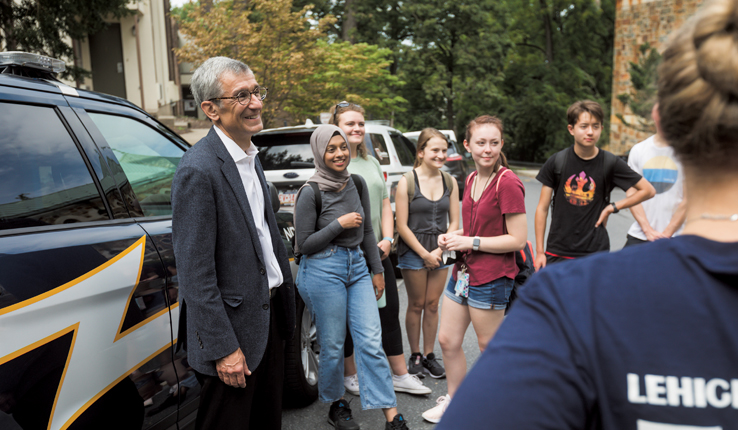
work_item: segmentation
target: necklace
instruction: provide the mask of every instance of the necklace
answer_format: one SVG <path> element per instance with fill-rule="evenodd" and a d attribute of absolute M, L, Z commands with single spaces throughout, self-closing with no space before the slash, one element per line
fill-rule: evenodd
<path fill-rule="evenodd" d="M 482 194 L 487 187 L 492 177 L 495 176 L 494 171 L 488 178 L 482 190 Z M 478 182 L 477 179 L 479 179 L 479 175 L 477 175 L 477 177 L 475 179 L 472 190 L 472 200 L 474 200 L 473 197 L 476 193 L 475 191 L 477 182 Z M 478 197 L 481 198 L 481 197 L 482 196 Z M 478 198 L 477 201 L 479 200 Z"/>
<path fill-rule="evenodd" d="M 694 221 L 703 219 L 713 221 L 728 221 L 733 222 L 738 221 L 738 213 L 730 215 L 717 215 L 706 213 L 702 214 L 685 221 L 685 224 Z"/>
<path fill-rule="evenodd" d="M 470 226 L 472 231 L 474 231 L 474 227 L 475 223 L 476 215 L 475 207 L 475 204 L 478 205 L 481 198 L 481 194 L 478 201 L 474 202 L 473 196 L 477 193 L 475 192 L 476 188 L 477 180 L 479 179 L 479 175 L 477 175 L 474 181 L 471 194 L 472 200 Z M 492 174 L 488 178 L 482 190 L 482 194 L 487 187 L 492 177 L 496 175 Z"/>

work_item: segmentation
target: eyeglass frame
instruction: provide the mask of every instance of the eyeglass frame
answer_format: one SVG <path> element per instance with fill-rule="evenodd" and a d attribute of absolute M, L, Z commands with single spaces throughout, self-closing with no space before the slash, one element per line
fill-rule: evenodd
<path fill-rule="evenodd" d="M 333 117 L 333 124 L 337 126 L 338 126 L 337 119 L 338 109 L 339 107 L 344 108 L 349 107 L 352 105 L 357 106 L 355 107 L 361 108 L 361 106 L 357 104 L 346 101 L 338 102 L 335 106 Z"/>
<path fill-rule="evenodd" d="M 228 97 L 220 97 L 208 99 L 207 101 L 234 99 L 241 105 L 248 106 L 252 100 L 252 96 L 259 92 L 263 91 L 263 96 L 258 99 L 261 101 L 265 100 L 268 92 L 268 88 L 266 87 L 259 86 L 252 91 L 239 91 L 239 94 L 243 94 L 244 100 L 246 100 L 246 96 L 248 93 L 248 103 L 243 103 L 237 100 L 240 98 L 239 95 Z"/>

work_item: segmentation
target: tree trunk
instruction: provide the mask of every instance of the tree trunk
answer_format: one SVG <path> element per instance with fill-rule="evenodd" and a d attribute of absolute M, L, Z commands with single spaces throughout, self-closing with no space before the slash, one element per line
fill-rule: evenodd
<path fill-rule="evenodd" d="M 538 0 L 541 7 L 541 15 L 543 20 L 546 43 L 546 54 L 545 52 L 547 64 L 552 64 L 554 60 L 553 45 L 553 39 L 552 26 L 551 21 L 552 19 L 547 7 L 546 0 Z"/>
<path fill-rule="evenodd" d="M 13 0 L 0 0 L 0 27 L 3 31 L 5 44 L 4 49 L 6 51 L 17 51 L 17 43 L 13 29 L 14 24 L 13 17 Z M 0 42 L 4 39 L 0 38 Z"/>
<path fill-rule="evenodd" d="M 342 39 L 349 42 L 354 43 L 355 41 L 356 21 L 354 13 L 354 0 L 345 0 L 344 12 L 344 16 L 342 30 Z"/>

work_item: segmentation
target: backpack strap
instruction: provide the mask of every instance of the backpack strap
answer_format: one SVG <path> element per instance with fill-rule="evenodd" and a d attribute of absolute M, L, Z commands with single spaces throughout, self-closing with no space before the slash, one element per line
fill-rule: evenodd
<path fill-rule="evenodd" d="M 509 170 L 510 169 L 506 169 L 506 170 L 500 173 L 496 183 L 496 193 L 500 192 L 499 191 L 499 185 L 504 174 L 508 172 Z"/>
<path fill-rule="evenodd" d="M 554 168 L 555 184 L 554 191 L 557 190 L 561 180 L 561 176 L 565 166 L 567 159 L 569 148 L 564 149 L 558 152 L 554 155 Z"/>
<path fill-rule="evenodd" d="M 351 174 L 351 178 L 358 192 L 361 201 L 361 197 L 363 193 L 363 182 L 359 176 L 361 176 L 356 174 Z"/>
<path fill-rule="evenodd" d="M 444 183 L 449 190 L 453 190 L 453 184 L 454 178 L 448 173 L 442 170 L 441 171 Z"/>
<path fill-rule="evenodd" d="M 406 173 L 402 176 L 406 179 L 407 192 L 408 196 L 408 202 L 409 202 L 414 198 L 415 192 L 415 180 L 414 182 L 415 174 L 414 169 Z"/>

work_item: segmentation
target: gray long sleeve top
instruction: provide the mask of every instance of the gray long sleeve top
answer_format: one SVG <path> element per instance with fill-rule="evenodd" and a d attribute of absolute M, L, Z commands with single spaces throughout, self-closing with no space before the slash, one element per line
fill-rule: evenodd
<path fill-rule="evenodd" d="M 349 248 L 355 247 L 363 243 L 366 258 L 372 273 L 376 274 L 384 272 L 370 219 L 371 219 L 370 199 L 366 183 L 359 175 L 363 185 L 363 192 L 360 198 L 353 181 L 349 180 L 343 190 L 336 192 L 321 191 L 322 209 L 316 223 L 315 196 L 312 187 L 304 187 L 295 206 L 296 242 L 302 254 L 307 255 L 317 253 L 332 244 Z M 339 216 L 358 211 L 363 221 L 360 227 L 344 229 L 338 221 Z"/>

